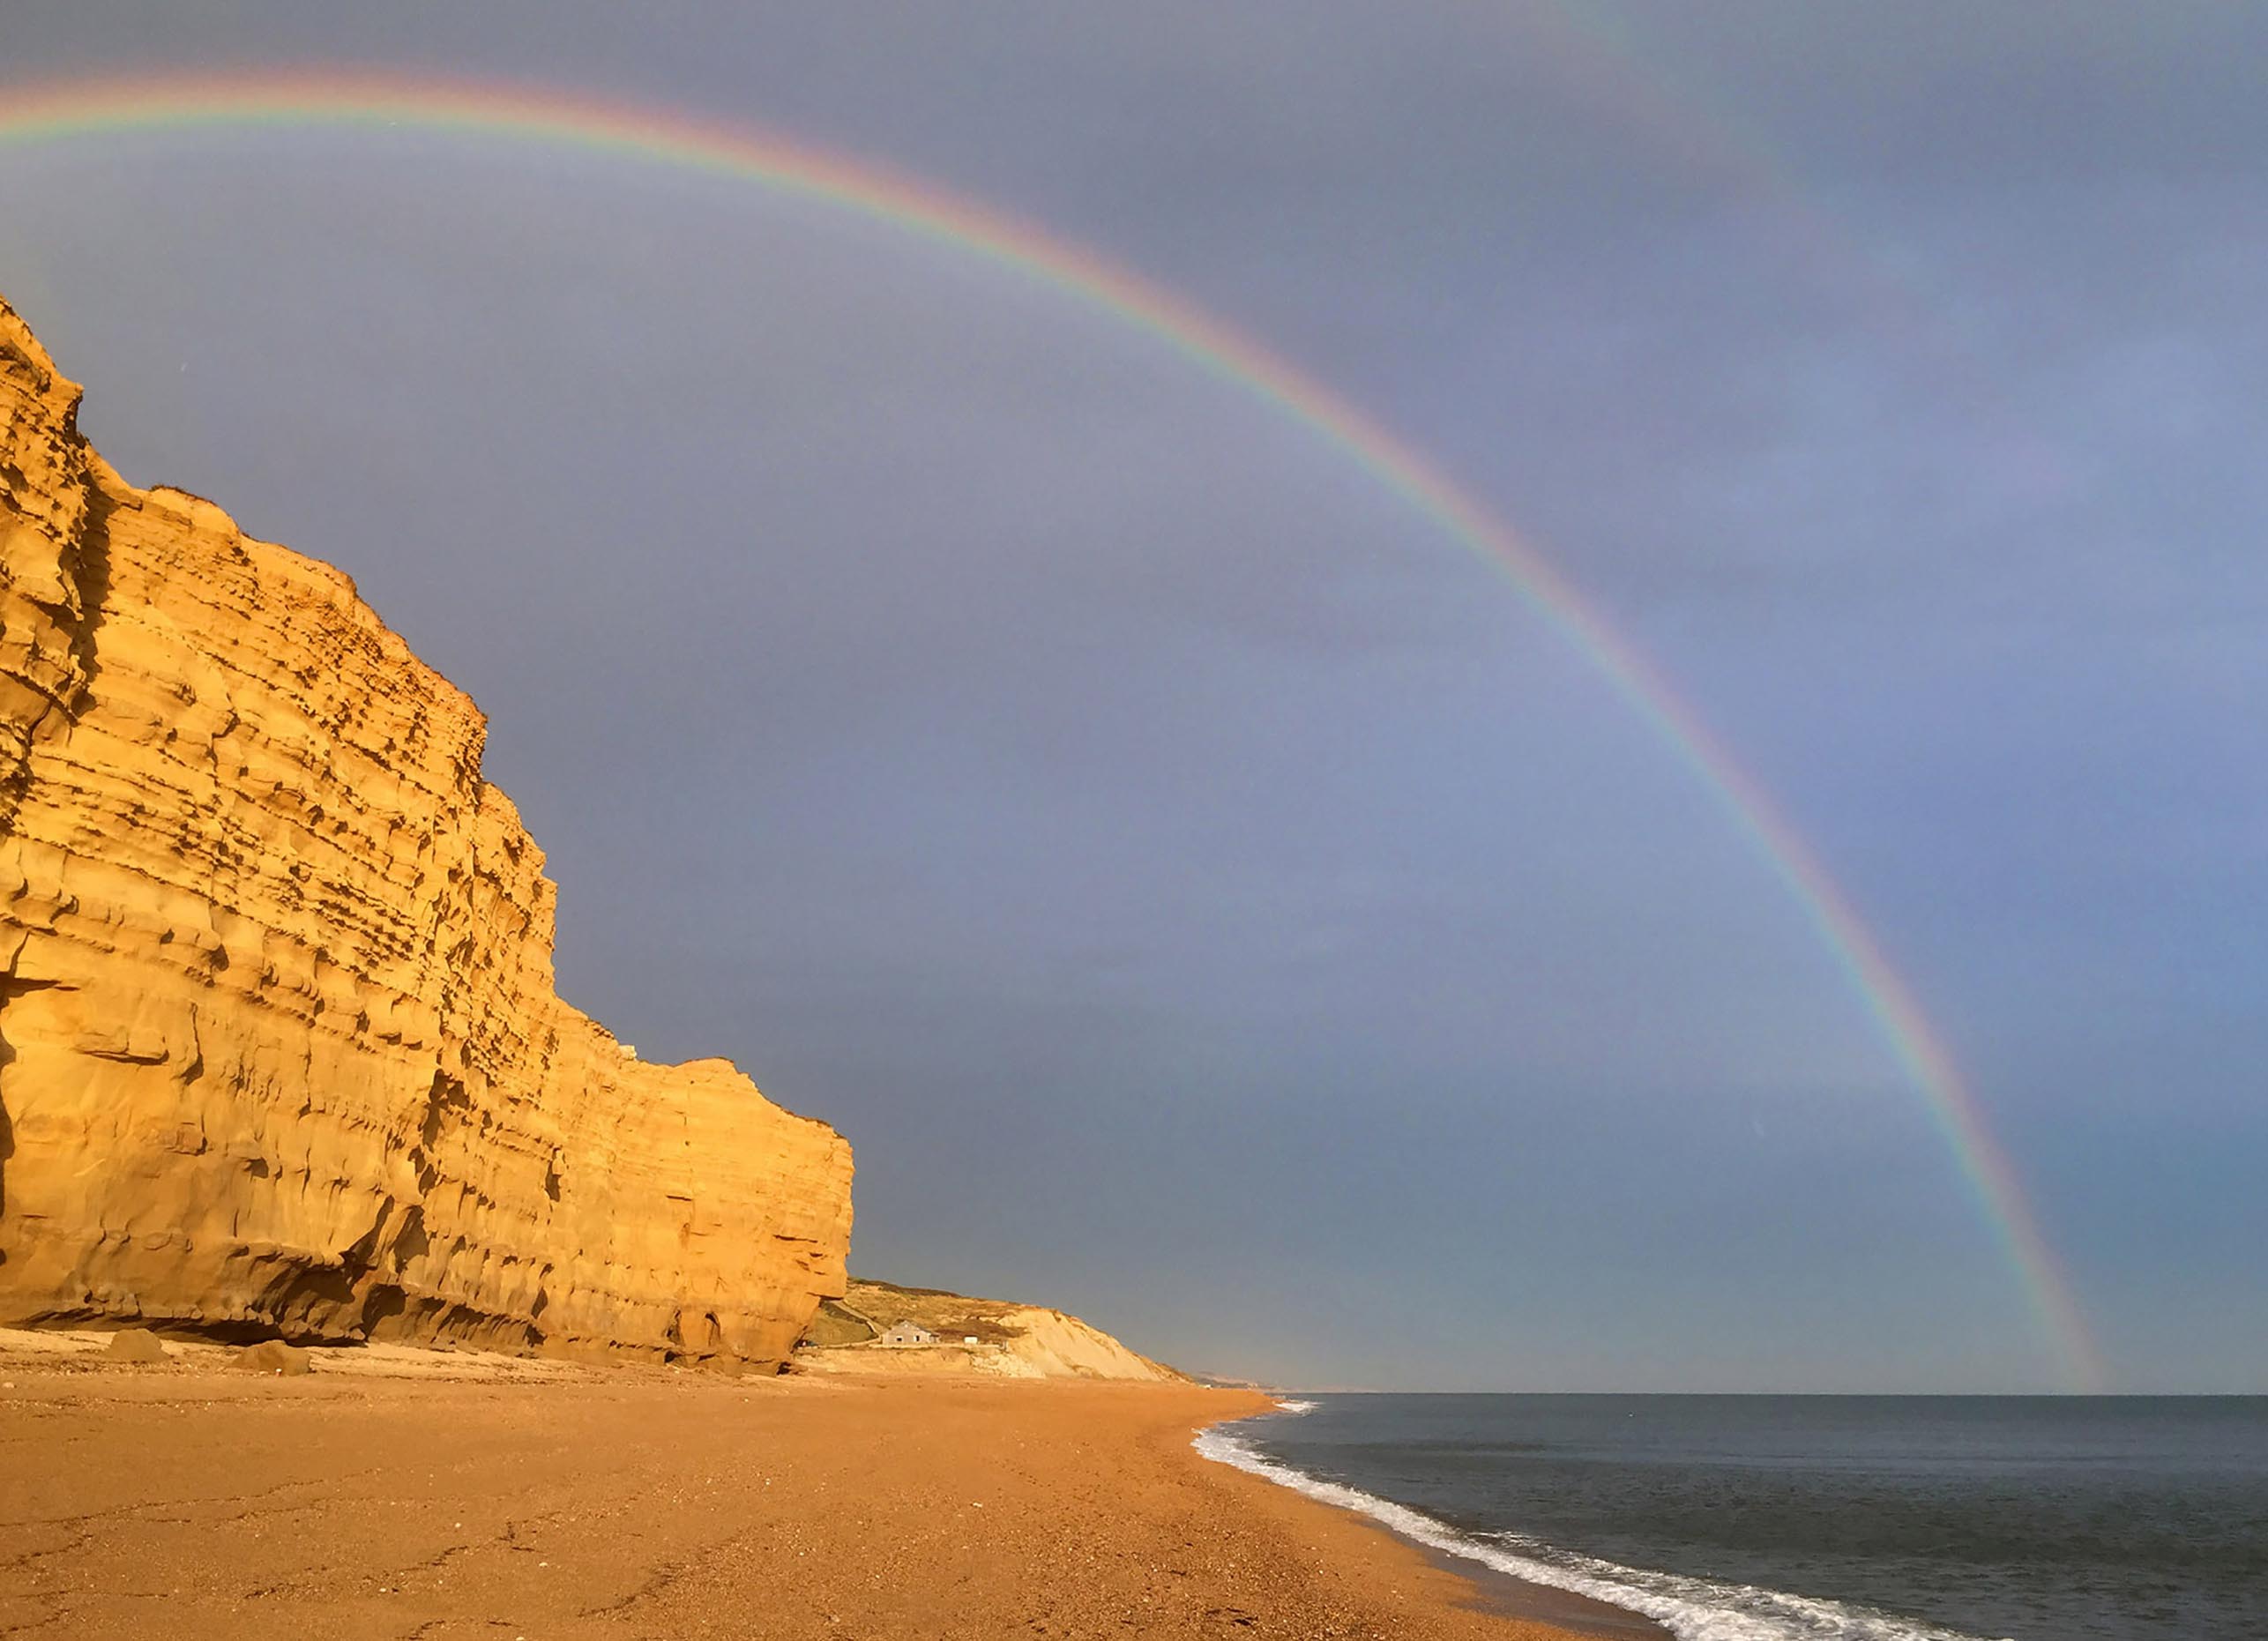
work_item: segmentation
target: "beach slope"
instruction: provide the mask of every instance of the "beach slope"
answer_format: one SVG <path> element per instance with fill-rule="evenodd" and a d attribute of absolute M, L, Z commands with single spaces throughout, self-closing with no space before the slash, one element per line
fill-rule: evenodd
<path fill-rule="evenodd" d="M 1197 1426 L 1265 1409 L 1265 1397 L 1183 1385 L 729 1377 L 648 1368 L 601 1369 L 397 1350 L 319 1353 L 312 1374 L 283 1379 L 227 1372 L 218 1354 L 176 1350 L 162 1365 L 93 1368 L 92 1355 L 0 1358 L 0 1631 L 29 1641 L 81 1637 L 481 1638 L 769 1637 L 1387 1637 L 1542 1641 L 1563 1633 L 1476 1610 L 1472 1586 L 1369 1525 L 1197 1456 L 1189 1444 Z"/>

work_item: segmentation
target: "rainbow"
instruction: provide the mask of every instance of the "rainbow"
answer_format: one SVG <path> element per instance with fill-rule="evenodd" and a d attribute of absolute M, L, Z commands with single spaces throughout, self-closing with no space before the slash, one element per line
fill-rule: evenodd
<path fill-rule="evenodd" d="M 1868 1009 L 1906 1077 L 1923 1096 L 2031 1304 L 2064 1375 L 2077 1389 L 2101 1384 L 2102 1369 L 2065 1277 L 1975 1099 L 1908 988 L 1806 841 L 1655 668 L 1542 556 L 1417 451 L 1314 378 L 1196 306 L 1089 251 L 927 183 L 743 125 L 524 87 L 336 71 L 83 80 L 0 88 L 0 153 L 90 137 L 200 128 L 397 127 L 534 144 L 739 179 L 866 218 L 1034 281 L 1151 337 L 1207 374 L 1257 399 L 1351 458 L 1414 511 L 1501 576 L 1528 606 L 1584 657 L 1689 769 L 1802 911 Z"/>

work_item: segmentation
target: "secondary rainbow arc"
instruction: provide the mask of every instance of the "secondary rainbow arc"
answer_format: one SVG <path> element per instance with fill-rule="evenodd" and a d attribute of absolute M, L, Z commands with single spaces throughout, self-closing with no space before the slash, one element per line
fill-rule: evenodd
<path fill-rule="evenodd" d="M 1693 774 L 1804 914 L 1869 1011 L 1903 1073 L 1923 1096 L 2073 1386 L 2100 1385 L 2103 1371 L 2068 1283 L 1972 1093 L 1907 986 L 1808 843 L 1654 667 L 1534 548 L 1398 436 L 1298 369 L 1193 304 L 1088 251 L 938 187 L 740 124 L 511 86 L 333 71 L 110 78 L 0 87 L 0 150 L 95 135 L 240 126 L 411 127 L 548 144 L 740 178 L 860 214 L 1011 269 L 1148 333 L 1212 376 L 1256 396 L 1346 453 L 1500 576 L 1592 664 Z"/>
<path fill-rule="evenodd" d="M 1600 101 L 1628 124 L 1649 135 L 1664 156 L 1716 176 L 1740 195 L 1768 207 L 1788 245 L 1846 304 L 1852 306 L 1942 395 L 1951 393 L 1956 406 L 2023 463 L 2023 477 L 2033 485 L 2071 493 L 2080 482 L 2078 468 L 2018 418 L 1958 332 L 1939 316 L 1917 280 L 1869 249 L 1863 235 L 1806 173 L 1801 156 L 1736 100 L 1710 88 L 1690 63 L 1682 69 L 1646 48 L 1629 17 L 1593 0 L 1548 0 L 1529 20 L 1544 25 L 1548 48 L 1585 79 L 1599 85 Z"/>

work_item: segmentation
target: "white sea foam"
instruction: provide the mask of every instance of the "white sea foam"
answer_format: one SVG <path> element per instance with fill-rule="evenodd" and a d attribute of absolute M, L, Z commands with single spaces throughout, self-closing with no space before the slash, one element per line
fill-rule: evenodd
<path fill-rule="evenodd" d="M 1654 1619 L 1681 1641 L 1980 1641 L 1968 1633 L 1936 1627 L 1851 1604 L 1623 1565 L 1565 1550 L 1514 1533 L 1469 1534 L 1393 1501 L 1318 1478 L 1267 1458 L 1224 1427 L 1201 1431 L 1193 1443 L 1202 1457 L 1239 1468 L 1328 1503 L 1363 1514 L 1416 1542 L 1526 1581 L 1578 1593 Z M 1286 1413 L 1308 1413 L 1313 1402 L 1279 1402 Z"/>

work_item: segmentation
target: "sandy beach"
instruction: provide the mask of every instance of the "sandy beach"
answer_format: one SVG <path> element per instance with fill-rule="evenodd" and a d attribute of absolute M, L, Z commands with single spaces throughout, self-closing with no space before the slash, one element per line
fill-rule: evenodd
<path fill-rule="evenodd" d="M 1463 1637 L 1547 1641 L 1569 1630 L 1508 1615 L 1481 1590 L 1369 1524 L 1197 1457 L 1189 1444 L 1196 1427 L 1266 1408 L 1263 1395 L 1182 1386 L 722 1377 L 653 1368 L 587 1369 L 407 1349 L 329 1353 L 306 1377 L 258 1377 L 228 1370 L 222 1351 L 194 1347 L 152 1368 L 100 1364 L 91 1340 L 74 1355 L 0 1352 L 0 1631 L 12 1637 L 421 1637 L 424 1641 L 655 1637 Z"/>

